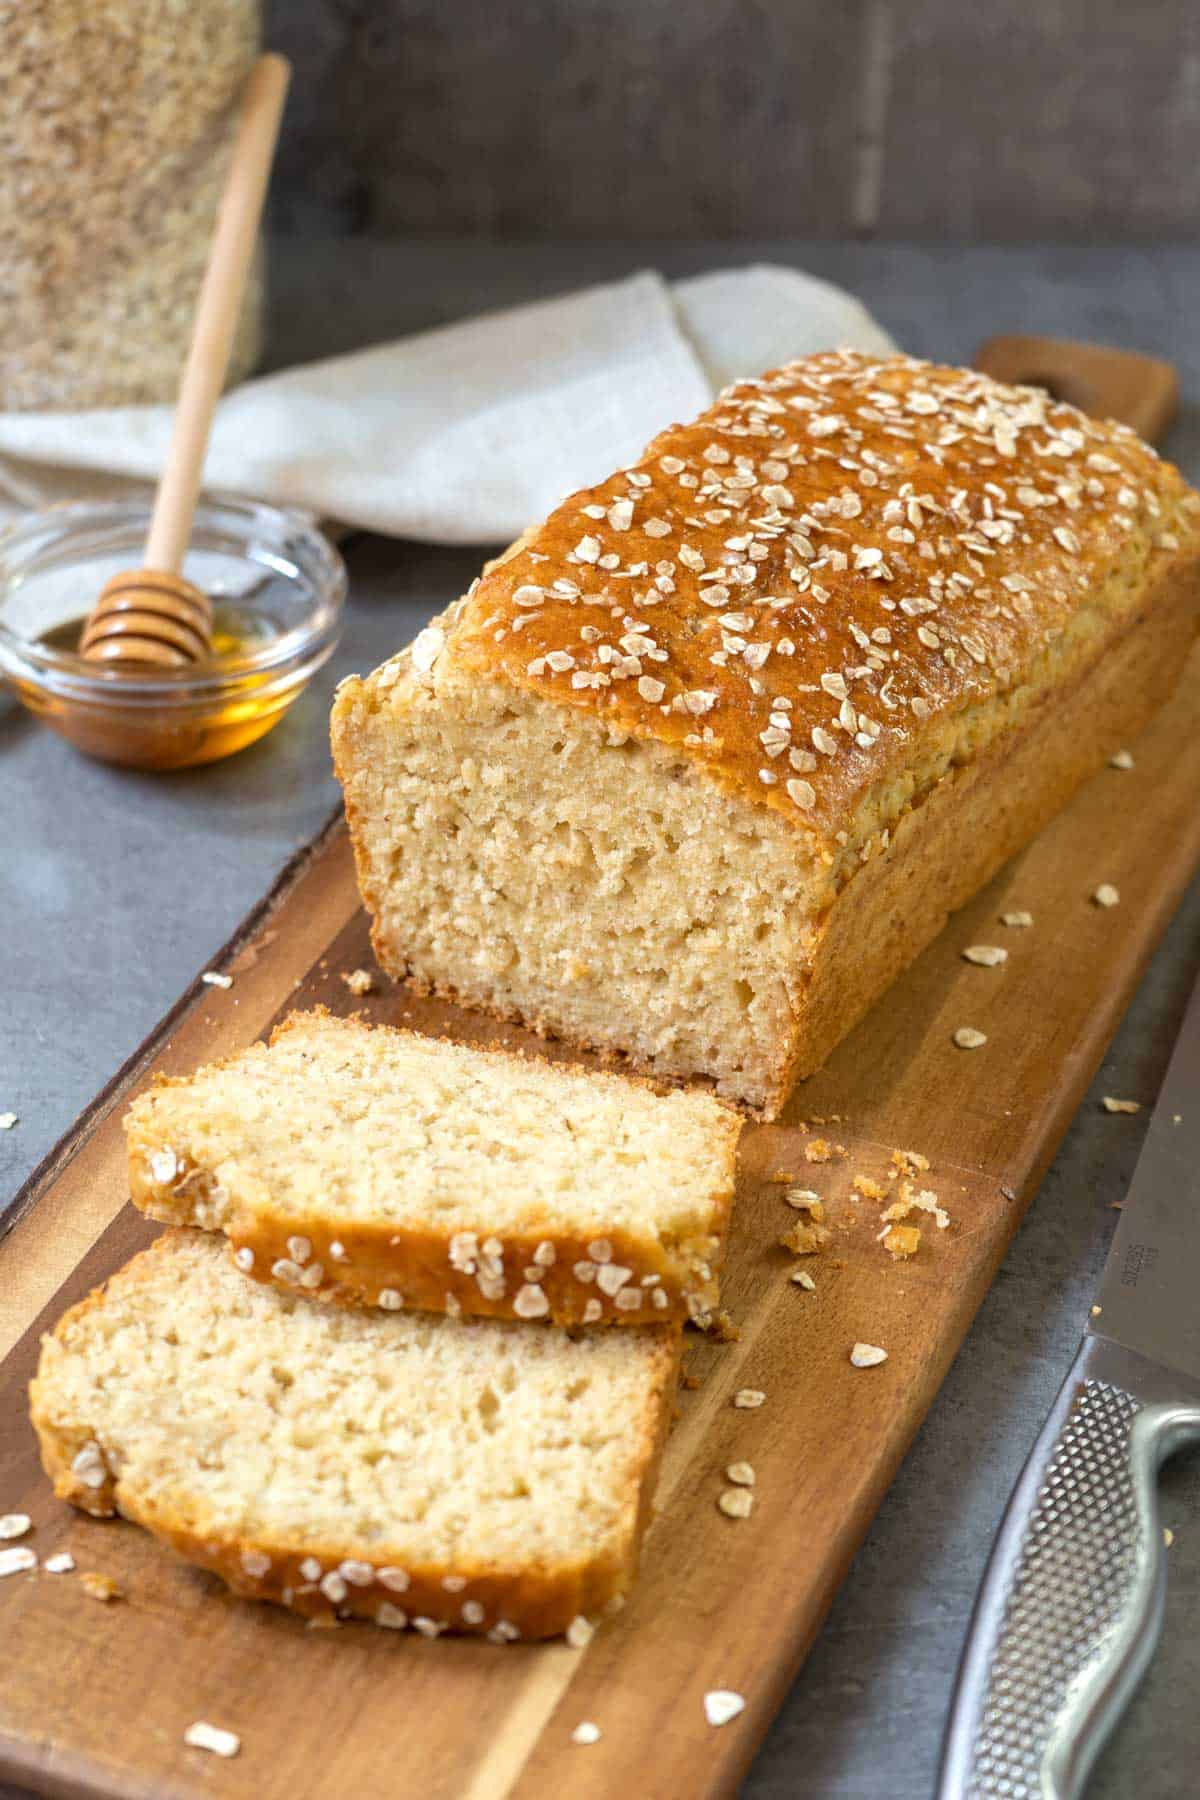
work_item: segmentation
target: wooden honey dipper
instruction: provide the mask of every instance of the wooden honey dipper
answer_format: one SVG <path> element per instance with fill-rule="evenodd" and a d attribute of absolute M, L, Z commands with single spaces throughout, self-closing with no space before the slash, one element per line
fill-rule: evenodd
<path fill-rule="evenodd" d="M 122 572 L 108 580 L 84 626 L 79 647 L 86 658 L 122 666 L 182 667 L 207 660 L 212 650 L 212 607 L 208 597 L 182 576 L 215 408 L 223 388 L 247 277 L 251 266 L 291 68 L 280 55 L 266 54 L 259 59 L 247 80 L 239 123 L 199 298 L 168 451 L 157 491 L 141 569 Z"/>

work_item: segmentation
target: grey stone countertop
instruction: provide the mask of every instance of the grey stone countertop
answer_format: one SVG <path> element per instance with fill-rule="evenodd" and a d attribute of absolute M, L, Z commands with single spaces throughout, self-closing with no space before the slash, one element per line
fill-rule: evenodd
<path fill-rule="evenodd" d="M 0 692 L 0 915 L 3 919 L 0 1108 L 20 1115 L 16 1128 L 0 1135 L 1 1206 L 337 803 L 324 726 L 334 683 L 390 653 L 471 580 L 481 555 L 359 537 L 346 546 L 352 589 L 342 648 L 283 723 L 260 744 L 221 764 L 162 778 L 123 772 L 83 760 Z M 1008 1492 L 1072 1358 L 1148 1116 L 1107 1117 L 1097 1103 L 1103 1090 L 1152 1102 L 1200 953 L 1200 881 L 1174 921 L 1075 1122 L 746 1782 L 749 1799 L 924 1800 L 931 1793 L 945 1711 L 971 1605 Z M 1143 348 L 1174 360 L 1182 372 L 1184 407 L 1168 452 L 1200 477 L 1200 333 L 1193 304 L 1200 249 L 935 248 L 879 244 L 473 245 L 455 242 L 278 242 L 273 249 L 271 363 L 277 367 L 650 265 L 673 275 L 756 260 L 792 263 L 854 288 L 906 349 L 963 361 L 994 331 L 1035 331 Z M 1165 1638 L 1151 1672 L 1092 1777 L 1090 1796 L 1167 1800 L 1195 1791 L 1200 1734 L 1200 1456 L 1169 1465 L 1162 1482 L 1163 1520 L 1173 1528 Z"/>

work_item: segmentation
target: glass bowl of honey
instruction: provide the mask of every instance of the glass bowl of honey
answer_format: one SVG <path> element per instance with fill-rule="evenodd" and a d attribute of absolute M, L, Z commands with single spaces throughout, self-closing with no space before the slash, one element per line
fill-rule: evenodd
<path fill-rule="evenodd" d="M 205 663 L 176 669 L 107 666 L 77 654 L 83 622 L 111 575 L 140 567 L 150 515 L 149 499 L 69 503 L 27 516 L 0 534 L 0 671 L 30 712 L 88 754 L 110 762 L 148 769 L 175 769 L 224 758 L 270 732 L 333 651 L 341 632 L 347 578 L 341 558 L 309 516 L 251 501 L 207 497 L 197 509 L 183 575 L 212 598 L 213 654 Z"/>

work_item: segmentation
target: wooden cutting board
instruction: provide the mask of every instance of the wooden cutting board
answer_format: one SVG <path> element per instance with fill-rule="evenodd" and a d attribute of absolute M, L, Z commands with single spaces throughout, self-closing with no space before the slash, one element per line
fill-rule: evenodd
<path fill-rule="evenodd" d="M 120 1114 L 151 1071 L 179 1072 L 248 1043 L 287 1008 L 313 1002 L 485 1040 L 522 1036 L 384 984 L 365 1004 L 351 1000 L 341 973 L 372 963 L 343 827 L 333 821 L 228 949 L 229 991 L 195 985 L 29 1185 L 0 1259 L 0 1510 L 32 1513 L 39 1555 L 70 1546 L 79 1568 L 113 1575 L 125 1597 L 106 1606 L 86 1596 L 77 1575 L 22 1574 L 0 1581 L 0 1773 L 47 1794 L 333 1800 L 349 1794 L 487 1800 L 502 1796 L 727 1795 L 737 1786 L 943 1376 L 1200 854 L 1200 664 L 1138 745 L 1132 771 L 1103 770 L 1044 834 L 969 906 L 794 1099 L 783 1124 L 746 1130 L 726 1295 L 741 1337 L 725 1346 L 695 1338 L 686 1357 L 696 1387 L 682 1392 L 639 1586 L 626 1611 L 584 1650 L 414 1639 L 360 1626 L 316 1633 L 280 1611 L 239 1603 L 128 1524 L 84 1520 L 50 1498 L 24 1416 L 24 1390 L 45 1325 L 151 1235 L 127 1205 Z M 920 1151 L 951 1225 L 941 1232 L 927 1219 L 918 1257 L 895 1265 L 877 1242 L 879 1204 L 848 1197 L 853 1175 L 882 1176 L 894 1147 Z M 794 1220 L 768 1176 L 786 1168 L 827 1196 L 834 1241 L 808 1262 L 815 1293 L 790 1283 L 795 1261 L 776 1241 Z M 753 1516 L 734 1522 L 716 1508 L 730 1461 L 749 1460 L 757 1474 Z M 227 1764 L 182 1744 L 184 1728 L 200 1717 L 241 1733 L 242 1754 Z M 706 1723 L 703 1696 L 718 1687 L 745 1695 L 744 1713 L 718 1730 Z M 966 964 L 963 946 L 1003 942 L 1010 961 L 996 970 Z M 856 1339 L 885 1347 L 887 1363 L 860 1371 L 848 1360 Z M 818 1134 L 846 1146 L 847 1156 L 813 1164 L 804 1154 Z M 963 1023 L 987 1032 L 985 1048 L 963 1053 L 950 1039 Z M 1116 884 L 1122 903 L 1105 911 L 1089 898 L 1100 881 Z M 571 1729 L 586 1718 L 604 1733 L 590 1748 L 572 1744 Z M 766 1393 L 760 1410 L 735 1409 L 731 1397 L 744 1386 Z M 1032 929 L 1004 928 L 1000 913 L 1029 909 Z"/>

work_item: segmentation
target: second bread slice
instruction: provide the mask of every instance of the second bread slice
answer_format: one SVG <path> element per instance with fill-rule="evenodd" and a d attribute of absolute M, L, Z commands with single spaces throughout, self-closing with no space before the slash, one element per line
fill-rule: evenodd
<path fill-rule="evenodd" d="M 154 1219 L 226 1233 L 242 1271 L 288 1289 L 359 1304 L 588 1324 L 710 1319 L 716 1302 L 741 1121 L 705 1094 L 657 1094 L 643 1084 L 315 1013 L 294 1015 L 265 1043 L 183 1079 L 163 1081 L 135 1101 L 126 1120 L 133 1201 Z"/>

